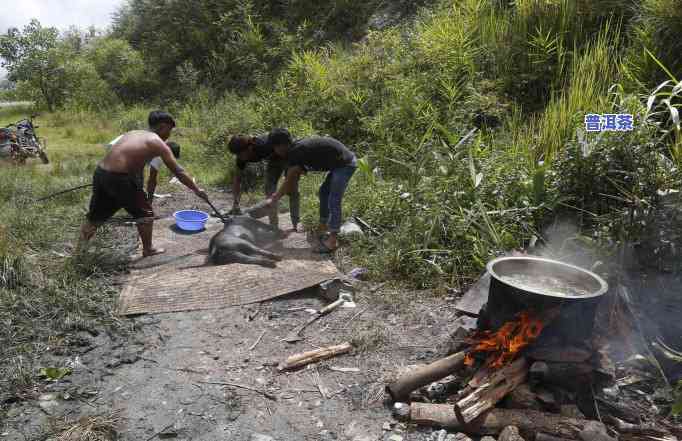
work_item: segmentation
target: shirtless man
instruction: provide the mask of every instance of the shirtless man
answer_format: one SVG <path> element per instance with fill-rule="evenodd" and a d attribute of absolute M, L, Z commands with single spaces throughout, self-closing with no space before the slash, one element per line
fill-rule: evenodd
<path fill-rule="evenodd" d="M 162 253 L 164 249 L 153 249 L 152 244 L 152 237 L 154 214 L 144 191 L 140 177 L 146 164 L 158 156 L 172 173 L 186 186 L 202 199 L 207 200 L 207 194 L 197 187 L 191 177 L 178 165 L 170 148 L 165 142 L 169 137 L 175 125 L 173 118 L 166 112 L 154 111 L 149 114 L 149 131 L 132 131 L 123 135 L 98 165 L 93 177 L 93 190 L 86 222 L 82 225 L 79 246 L 90 240 L 96 231 L 97 227 L 113 216 L 121 207 L 134 217 L 142 243 L 144 257 Z"/>

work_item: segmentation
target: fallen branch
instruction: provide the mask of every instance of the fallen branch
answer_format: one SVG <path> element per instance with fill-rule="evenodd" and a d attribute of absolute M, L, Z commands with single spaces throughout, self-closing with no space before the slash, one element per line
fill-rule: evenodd
<path fill-rule="evenodd" d="M 295 369 L 303 366 L 349 352 L 352 348 L 351 343 L 347 342 L 342 344 L 294 355 L 281 362 L 278 366 L 278 371 Z"/>
<path fill-rule="evenodd" d="M 463 366 L 466 351 L 461 351 L 425 366 L 416 369 L 410 372 L 398 379 L 394 382 L 386 386 L 386 392 L 391 396 L 394 401 L 407 401 L 411 392 L 421 387 L 443 378 L 451 374 L 458 369 Z"/>
<path fill-rule="evenodd" d="M 271 400 L 277 401 L 277 397 L 265 391 L 264 391 L 244 385 L 235 383 L 221 382 L 207 382 L 201 381 L 200 384 L 219 385 L 233 387 L 242 389 L 247 390 L 258 393 Z"/>

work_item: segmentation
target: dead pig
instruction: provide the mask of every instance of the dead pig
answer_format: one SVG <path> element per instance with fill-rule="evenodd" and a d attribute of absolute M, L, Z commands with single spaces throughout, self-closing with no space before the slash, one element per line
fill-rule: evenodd
<path fill-rule="evenodd" d="M 270 267 L 275 267 L 277 261 L 282 260 L 281 256 L 260 247 L 266 244 L 270 244 L 284 237 L 283 231 L 259 221 L 247 215 L 233 217 L 226 221 L 224 228 L 212 237 L 209 243 L 209 247 L 207 263 L 217 265 L 234 263 L 255 264 Z"/>

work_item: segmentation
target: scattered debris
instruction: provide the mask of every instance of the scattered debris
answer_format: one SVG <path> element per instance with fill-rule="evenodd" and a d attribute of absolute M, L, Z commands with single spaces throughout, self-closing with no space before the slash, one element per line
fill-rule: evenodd
<path fill-rule="evenodd" d="M 352 348 L 351 343 L 347 342 L 342 344 L 294 355 L 288 358 L 277 366 L 279 371 L 295 369 L 316 362 L 350 352 Z"/>
<path fill-rule="evenodd" d="M 258 393 L 269 399 L 273 401 L 278 401 L 276 396 L 265 391 L 260 390 L 249 386 L 235 383 L 225 382 L 210 382 L 200 381 L 201 384 L 218 385 L 238 388 Z"/>
<path fill-rule="evenodd" d="M 354 268 L 354 269 L 350 271 L 347 275 L 348 277 L 359 280 L 366 280 L 368 272 L 369 271 L 365 268 Z"/>
<path fill-rule="evenodd" d="M 302 340 L 301 334 L 304 329 L 311 324 L 316 321 L 321 317 L 325 315 L 347 302 L 352 302 L 352 297 L 349 293 L 341 292 L 338 299 L 320 310 L 306 322 L 296 328 L 286 337 L 282 340 L 288 343 L 293 343 Z"/>
<path fill-rule="evenodd" d="M 79 441 L 83 440 L 96 441 L 112 441 L 117 439 L 116 427 L 120 420 L 120 415 L 117 411 L 107 416 L 87 416 L 71 422 L 65 421 L 58 425 L 60 433 L 56 440 L 59 441 Z"/>
<path fill-rule="evenodd" d="M 357 373 L 361 372 L 359 368 L 346 368 L 330 366 L 329 369 L 336 372 L 349 373 Z"/>
<path fill-rule="evenodd" d="M 266 331 L 263 331 L 259 337 L 254 344 L 250 347 L 249 346 L 249 351 L 251 351 L 255 349 L 256 347 L 260 342 L 266 333 Z"/>

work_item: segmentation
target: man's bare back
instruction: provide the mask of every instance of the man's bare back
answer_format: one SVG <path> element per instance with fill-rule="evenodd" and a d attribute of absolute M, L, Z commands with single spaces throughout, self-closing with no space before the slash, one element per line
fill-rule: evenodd
<path fill-rule="evenodd" d="M 100 163 L 99 166 L 105 170 L 118 173 L 130 173 L 135 174 L 140 172 L 151 159 L 158 156 L 162 153 L 159 148 L 159 143 L 163 143 L 162 139 L 155 133 L 142 130 L 127 132 L 107 154 Z"/>

